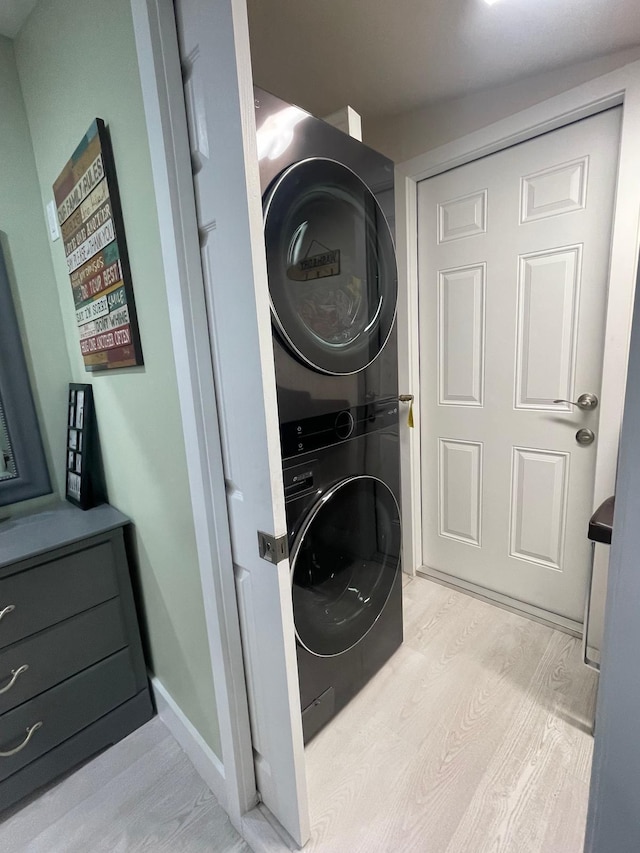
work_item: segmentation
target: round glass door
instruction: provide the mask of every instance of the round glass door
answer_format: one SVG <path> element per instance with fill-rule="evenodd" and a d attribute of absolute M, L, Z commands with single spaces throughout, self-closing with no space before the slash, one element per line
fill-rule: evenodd
<path fill-rule="evenodd" d="M 307 518 L 296 538 L 291 555 L 291 572 L 294 620 L 298 641 L 310 652 L 319 656 L 332 656 L 345 652 L 359 642 L 375 624 L 387 601 L 400 566 L 401 531 L 398 505 L 390 489 L 381 481 L 372 477 L 362 476 L 348 479 L 335 486 L 325 494 Z"/>
<path fill-rule="evenodd" d="M 397 271 L 392 237 L 384 215 L 372 192 L 350 169 L 332 160 L 316 158 L 299 162 L 282 173 L 266 198 L 264 208 L 265 241 L 272 312 L 276 327 L 296 356 L 318 371 L 336 375 L 356 373 L 372 362 L 384 347 L 394 322 L 397 298 Z"/>

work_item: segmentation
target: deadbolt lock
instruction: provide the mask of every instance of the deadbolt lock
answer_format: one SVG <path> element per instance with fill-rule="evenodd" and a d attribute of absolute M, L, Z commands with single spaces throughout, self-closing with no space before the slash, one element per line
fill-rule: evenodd
<path fill-rule="evenodd" d="M 591 429 L 585 428 L 580 428 L 576 433 L 576 439 L 577 443 L 584 446 L 589 445 L 593 443 L 595 439 L 595 434 Z"/>

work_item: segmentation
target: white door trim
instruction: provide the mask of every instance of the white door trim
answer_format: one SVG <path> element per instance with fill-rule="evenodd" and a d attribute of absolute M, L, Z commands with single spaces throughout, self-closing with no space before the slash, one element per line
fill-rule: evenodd
<path fill-rule="evenodd" d="M 173 345 L 188 468 L 193 515 L 221 741 L 226 798 L 224 805 L 240 834 L 244 820 L 257 801 L 247 697 L 233 567 L 218 416 L 200 252 L 189 143 L 179 53 L 172 0 L 131 0 L 133 19 L 151 155 Z"/>
<path fill-rule="evenodd" d="M 411 575 L 422 565 L 422 523 L 420 453 L 420 388 L 418 343 L 417 206 L 417 186 L 420 181 L 620 104 L 623 108 L 620 155 L 613 223 L 606 324 L 598 455 L 596 464 L 594 506 L 614 492 L 619 432 L 622 418 L 632 312 L 638 260 L 640 212 L 640 158 L 637 153 L 640 136 L 640 62 L 635 62 L 459 139 L 398 165 L 396 169 L 396 225 L 400 290 L 398 310 L 399 328 L 407 331 L 399 336 L 400 390 L 416 395 L 414 414 L 416 429 L 403 431 L 401 444 L 404 568 Z"/>

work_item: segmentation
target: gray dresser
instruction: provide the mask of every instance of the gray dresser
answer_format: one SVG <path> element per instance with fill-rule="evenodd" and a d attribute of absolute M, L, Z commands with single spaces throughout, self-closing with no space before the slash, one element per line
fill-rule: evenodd
<path fill-rule="evenodd" d="M 0 522 L 0 811 L 11 805 L 105 747 L 117 741 L 148 720 L 153 714 L 123 539 L 123 529 L 130 521 L 111 506 L 103 505 L 84 512 L 66 503 L 36 514 Z"/>

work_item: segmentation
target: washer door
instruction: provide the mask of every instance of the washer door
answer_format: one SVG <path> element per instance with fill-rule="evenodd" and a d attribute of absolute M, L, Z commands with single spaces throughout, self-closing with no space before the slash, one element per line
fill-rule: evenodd
<path fill-rule="evenodd" d="M 360 476 L 344 480 L 325 493 L 305 521 L 295 540 L 291 555 L 291 571 L 294 621 L 298 641 L 310 652 L 318 656 L 334 656 L 346 651 L 358 643 L 374 625 L 385 606 L 400 566 L 401 531 L 399 510 L 394 495 L 386 484 L 374 477 Z"/>
<path fill-rule="evenodd" d="M 297 163 L 282 173 L 266 197 L 264 207 L 264 222 L 269 285 L 274 323 L 293 353 L 311 367 L 325 373 L 339 375 L 356 373 L 369 365 L 384 347 L 393 326 L 397 300 L 397 270 L 392 237 L 385 217 L 373 194 L 354 172 L 333 160 L 314 158 Z"/>

